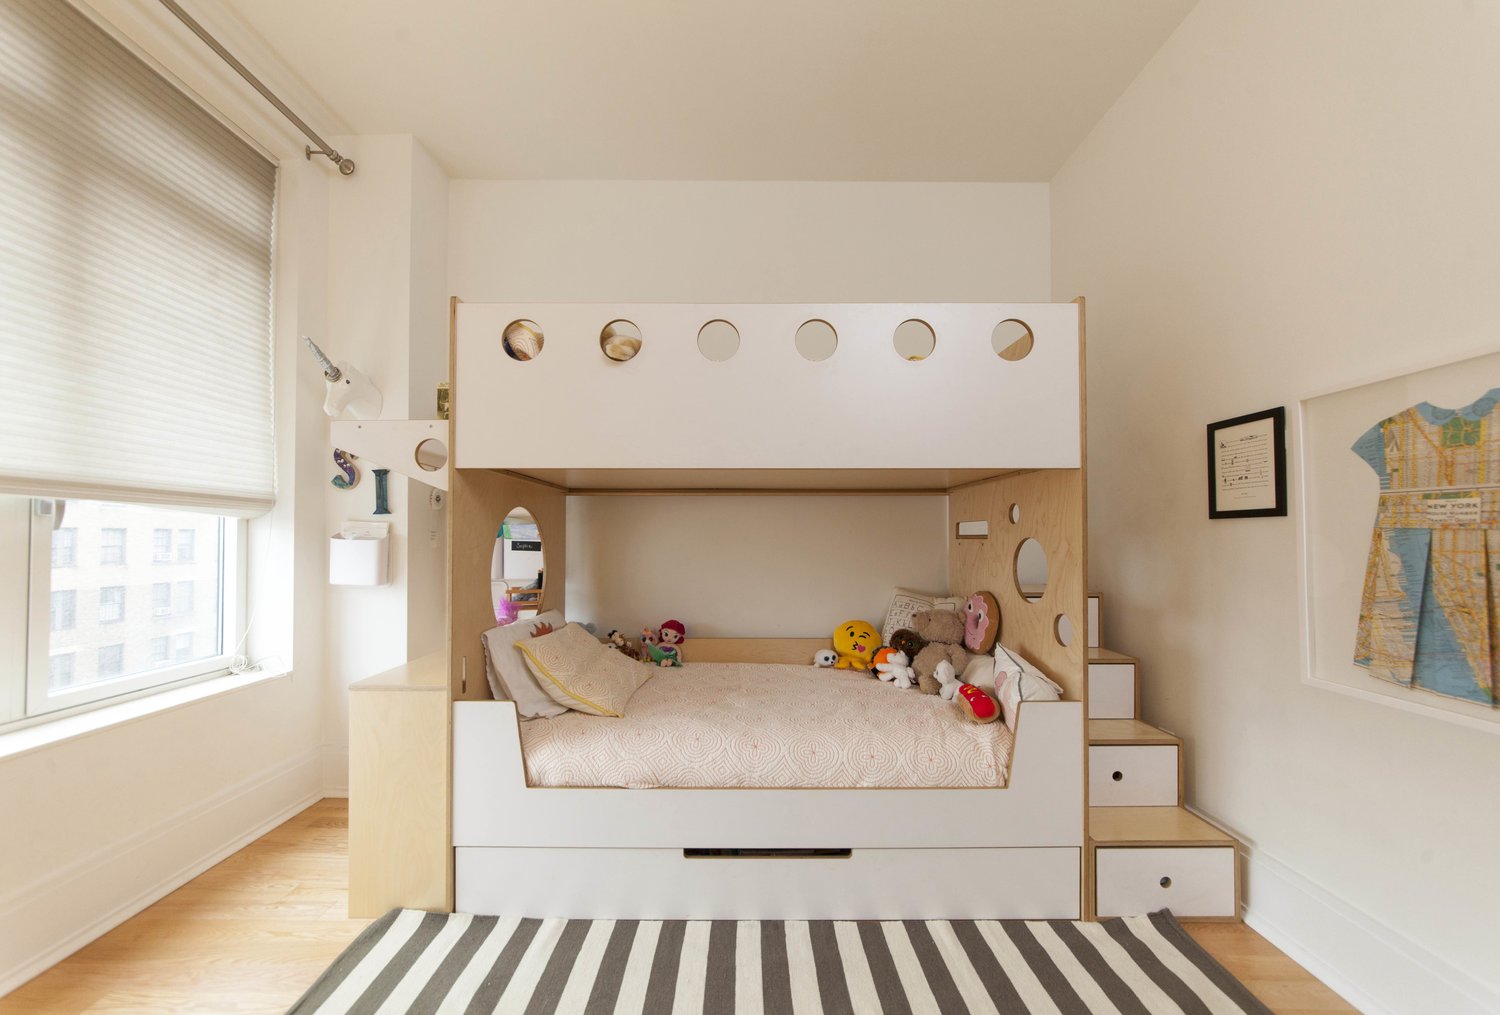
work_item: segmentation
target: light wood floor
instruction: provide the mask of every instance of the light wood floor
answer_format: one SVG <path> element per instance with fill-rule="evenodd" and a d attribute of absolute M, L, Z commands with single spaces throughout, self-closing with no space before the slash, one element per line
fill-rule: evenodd
<path fill-rule="evenodd" d="M 347 805 L 342 799 L 321 801 L 1 1000 L 0 1014 L 100 1012 L 174 1013 L 284 1012 L 368 922 L 346 918 Z M 1190 933 L 1279 1014 L 1355 1011 L 1256 933 L 1238 924 L 1188 923 Z"/>

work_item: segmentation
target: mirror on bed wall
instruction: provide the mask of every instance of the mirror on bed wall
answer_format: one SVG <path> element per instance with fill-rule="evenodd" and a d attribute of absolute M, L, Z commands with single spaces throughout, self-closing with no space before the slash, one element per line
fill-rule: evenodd
<path fill-rule="evenodd" d="M 545 566 L 542 536 L 538 523 L 529 510 L 518 506 L 507 514 L 495 536 L 490 572 L 491 597 L 497 623 L 504 624 L 535 615 L 539 612 L 545 576 Z"/>

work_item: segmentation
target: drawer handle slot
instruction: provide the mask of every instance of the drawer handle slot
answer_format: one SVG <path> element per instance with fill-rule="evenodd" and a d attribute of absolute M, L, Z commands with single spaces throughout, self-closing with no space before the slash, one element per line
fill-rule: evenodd
<path fill-rule="evenodd" d="M 1160 887 L 1164 889 L 1170 888 L 1172 883 L 1170 876 L 1163 876 L 1159 881 Z"/>
<path fill-rule="evenodd" d="M 852 858 L 852 849 L 848 848 L 683 848 L 683 858 L 696 859 L 847 859 Z"/>
<path fill-rule="evenodd" d="M 1123 772 L 1117 770 L 1113 772 L 1111 777 L 1113 781 L 1118 782 L 1123 781 Z"/>

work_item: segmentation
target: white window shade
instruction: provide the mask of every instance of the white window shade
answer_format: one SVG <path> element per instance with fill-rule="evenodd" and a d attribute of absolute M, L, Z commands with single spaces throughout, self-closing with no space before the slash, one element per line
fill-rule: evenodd
<path fill-rule="evenodd" d="M 276 166 L 67 3 L 50 0 L 0 0 L 0 492 L 169 504 L 242 514 L 264 511 L 274 498 L 270 323 L 272 232 Z"/>

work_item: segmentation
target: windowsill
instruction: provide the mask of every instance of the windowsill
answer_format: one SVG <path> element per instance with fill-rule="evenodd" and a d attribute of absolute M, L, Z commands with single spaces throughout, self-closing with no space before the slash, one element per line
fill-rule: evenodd
<path fill-rule="evenodd" d="M 223 675 L 107 706 L 0 734 L 0 762 L 82 737 L 129 724 L 137 721 L 246 688 L 290 676 L 290 668 Z"/>

